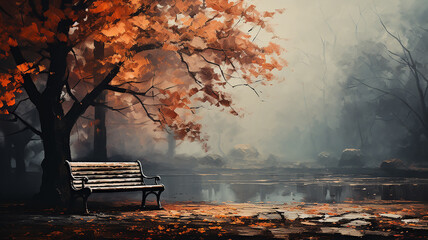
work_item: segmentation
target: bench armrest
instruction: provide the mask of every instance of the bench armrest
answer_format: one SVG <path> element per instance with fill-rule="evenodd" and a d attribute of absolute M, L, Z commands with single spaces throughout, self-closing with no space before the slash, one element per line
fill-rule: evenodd
<path fill-rule="evenodd" d="M 160 184 L 157 182 L 161 180 L 161 177 L 159 176 L 149 176 L 151 177 L 147 176 L 143 176 L 144 179 L 154 179 L 155 180 L 155 184 Z"/>
<path fill-rule="evenodd" d="M 89 180 L 86 176 L 82 177 L 76 177 L 72 175 L 71 176 L 72 179 L 71 180 L 72 185 L 74 185 L 73 180 L 82 180 L 82 189 L 85 188 L 85 182 L 86 184 Z"/>

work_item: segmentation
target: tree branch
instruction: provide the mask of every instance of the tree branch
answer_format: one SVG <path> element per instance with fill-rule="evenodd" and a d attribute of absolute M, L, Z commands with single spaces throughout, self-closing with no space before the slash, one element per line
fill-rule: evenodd
<path fill-rule="evenodd" d="M 25 131 L 29 129 L 28 127 L 25 127 L 17 131 L 10 133 L 6 134 L 5 137 L 9 137 L 20 133 Z"/>
<path fill-rule="evenodd" d="M 184 60 L 183 53 L 181 51 L 177 51 L 178 55 L 179 54 L 181 62 L 185 64 L 187 71 L 189 75 L 195 82 L 196 83 L 200 86 L 202 87 L 203 85 L 201 81 L 196 78 L 196 73 L 191 71 L 190 68 L 189 64 Z"/>
<path fill-rule="evenodd" d="M 153 88 L 151 86 L 147 91 L 143 92 L 138 92 L 131 90 L 111 85 L 107 85 L 105 89 L 108 90 L 121 93 L 127 93 L 136 95 L 140 96 L 144 96 L 151 97 L 153 96 L 148 96 L 146 95 L 149 90 Z"/>
<path fill-rule="evenodd" d="M 151 115 L 143 102 L 139 97 L 138 95 L 130 94 L 135 97 L 141 105 L 146 113 L 147 117 L 154 122 L 161 123 L 161 121 L 157 119 L 154 119 L 152 115 L 152 113 Z"/>
<path fill-rule="evenodd" d="M 356 81 L 365 86 L 380 92 L 393 97 L 397 99 L 405 105 L 415 116 L 421 123 L 424 127 L 428 127 L 425 122 L 422 116 L 405 100 L 399 96 L 389 92 L 373 86 L 367 84 L 361 80 L 355 77 L 352 77 L 352 79 L 356 80 Z"/>
<path fill-rule="evenodd" d="M 122 93 L 126 93 L 132 95 L 133 97 L 137 99 L 137 100 L 141 105 L 146 113 L 147 117 L 154 122 L 156 122 L 160 123 L 160 120 L 154 119 L 152 115 L 152 113 L 151 115 L 146 107 L 146 106 L 140 98 L 141 96 L 146 97 L 154 97 L 152 96 L 148 96 L 146 95 L 147 93 L 153 86 L 150 88 L 145 92 L 137 92 L 127 89 L 116 87 L 117 86 L 108 85 L 106 88 L 106 90 L 110 90 L 116 92 Z"/>
<path fill-rule="evenodd" d="M 65 84 L 66 90 L 68 94 L 75 102 L 80 103 L 80 102 L 74 94 L 73 94 L 69 85 L 68 78 L 69 80 L 69 72 L 68 70 L 67 76 L 65 80 Z"/>
<path fill-rule="evenodd" d="M 111 106 L 106 105 L 108 104 L 101 103 L 97 103 L 95 102 L 90 105 L 95 106 L 100 106 L 112 111 L 118 112 L 120 114 L 126 117 L 128 117 L 123 113 L 120 111 L 130 108 L 130 106 L 128 106 L 120 108 L 115 108 Z"/>
<path fill-rule="evenodd" d="M 13 115 L 25 125 L 25 126 L 36 134 L 40 136 L 42 135 L 41 131 L 38 130 L 29 123 L 26 121 L 13 111 L 11 112 L 9 112 Z"/>
<path fill-rule="evenodd" d="M 75 102 L 65 117 L 67 124 L 67 128 L 71 129 L 81 114 L 83 114 L 92 103 L 100 94 L 104 90 L 106 90 L 109 84 L 112 80 L 119 73 L 121 66 L 125 63 L 122 61 L 117 64 L 98 85 L 89 93 L 83 98 L 81 102 Z M 162 42 L 157 44 L 135 45 L 129 49 L 131 55 L 138 53 L 143 51 L 156 49 L 162 47 Z"/>
<path fill-rule="evenodd" d="M 156 44 L 151 44 L 139 45 L 135 45 L 133 46 L 128 50 L 133 51 L 136 53 L 142 52 L 143 51 L 157 49 L 162 47 L 164 45 L 160 43 Z"/>
<path fill-rule="evenodd" d="M 0 6 L 0 11 L 7 15 L 8 17 L 13 18 L 13 16 L 7 12 L 4 8 Z"/>
<path fill-rule="evenodd" d="M 24 83 L 23 84 L 24 88 L 26 91 L 31 101 L 37 106 L 39 103 L 41 94 L 40 93 L 37 89 L 30 75 L 31 74 L 23 74 Z M 24 58 L 19 48 L 20 47 L 15 47 L 11 46 L 11 53 L 15 61 L 16 65 L 19 65 L 27 62 Z"/>
<path fill-rule="evenodd" d="M 387 28 L 383 22 L 379 17 L 381 24 L 387 33 L 397 41 L 400 45 L 403 51 L 406 58 L 408 58 L 409 59 L 405 59 L 401 57 L 402 60 L 405 61 L 407 66 L 410 70 L 416 81 L 415 81 L 419 97 L 419 101 L 421 105 L 422 112 L 424 120 L 428 120 L 428 111 L 427 106 L 425 100 L 425 91 L 423 90 L 420 82 L 419 73 L 417 66 L 409 49 L 405 46 L 404 45 L 400 38 L 391 33 Z M 425 128 L 427 128 L 428 127 L 424 123 Z"/>
<path fill-rule="evenodd" d="M 124 63 L 125 62 L 119 62 L 107 75 L 94 89 L 83 98 L 81 102 L 75 102 L 72 106 L 70 110 L 68 112 L 64 117 L 68 128 L 71 129 L 81 114 L 83 114 L 96 98 L 100 95 L 102 91 L 106 89 L 108 85 L 112 80 L 118 73 L 121 67 Z"/>
<path fill-rule="evenodd" d="M 205 62 L 209 63 L 209 64 L 217 66 L 220 71 L 223 78 L 227 84 L 233 87 L 228 81 L 226 77 L 225 76 L 224 72 L 221 66 L 219 66 L 221 65 L 214 62 L 208 60 L 201 54 L 198 55 L 201 56 Z"/>

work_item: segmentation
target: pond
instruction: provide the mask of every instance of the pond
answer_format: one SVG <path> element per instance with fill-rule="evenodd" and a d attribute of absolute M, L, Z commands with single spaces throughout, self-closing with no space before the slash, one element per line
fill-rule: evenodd
<path fill-rule="evenodd" d="M 161 182 L 165 185 L 166 189 L 162 196 L 162 201 L 172 202 L 179 201 L 200 201 L 221 203 L 226 202 L 235 202 L 240 203 L 249 202 L 256 203 L 260 202 L 269 203 L 314 202 L 342 202 L 352 200 L 397 200 L 428 201 L 428 179 L 422 178 L 394 178 L 344 175 L 321 175 L 315 176 L 311 174 L 279 174 L 271 175 L 243 173 L 230 173 L 226 174 L 190 174 L 182 175 L 176 174 L 162 175 Z M 133 200 L 140 199 L 141 194 L 137 192 L 124 194 L 116 197 L 125 197 Z M 117 198 L 111 195 L 95 194 L 90 197 L 94 199 Z"/>

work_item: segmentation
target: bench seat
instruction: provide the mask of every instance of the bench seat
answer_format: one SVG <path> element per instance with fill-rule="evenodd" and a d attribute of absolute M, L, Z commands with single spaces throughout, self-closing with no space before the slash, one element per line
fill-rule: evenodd
<path fill-rule="evenodd" d="M 92 193 L 103 192 L 119 192 L 138 191 L 147 189 L 154 190 L 164 190 L 164 185 L 137 185 L 133 186 L 90 186 Z M 80 189 L 78 188 L 77 188 L 78 190 Z"/>
<path fill-rule="evenodd" d="M 161 208 L 160 197 L 165 188 L 163 184 L 159 184 L 160 176 L 149 177 L 144 175 L 140 161 L 130 162 L 72 162 L 66 161 L 67 168 L 69 169 L 70 175 L 71 198 L 70 205 L 70 209 L 76 197 L 83 197 L 84 211 L 88 214 L 87 203 L 87 199 L 91 193 L 114 192 L 142 191 L 142 206 L 144 209 L 146 198 L 150 193 L 156 195 L 158 208 Z M 144 181 L 151 179 L 154 179 L 154 184 L 149 184 Z"/>

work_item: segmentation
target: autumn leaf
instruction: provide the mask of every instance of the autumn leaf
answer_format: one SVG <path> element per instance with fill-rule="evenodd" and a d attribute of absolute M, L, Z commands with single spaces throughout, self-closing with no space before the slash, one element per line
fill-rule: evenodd
<path fill-rule="evenodd" d="M 190 95 L 188 96 L 193 96 L 195 94 L 199 91 L 197 88 L 192 88 L 193 89 L 190 89 L 188 94 Z"/>
<path fill-rule="evenodd" d="M 67 42 L 68 40 L 66 35 L 62 33 L 59 33 L 57 36 L 58 40 L 62 42 Z"/>
<path fill-rule="evenodd" d="M 1 74 L 0 72 L 0 83 L 2 87 L 6 87 L 11 81 L 10 80 L 10 75 L 8 74 Z"/>
<path fill-rule="evenodd" d="M 96 1 L 91 5 L 93 6 L 89 11 L 93 13 L 99 13 L 103 12 L 112 8 L 112 3 L 109 1 Z"/>
<path fill-rule="evenodd" d="M 28 72 L 32 66 L 34 64 L 32 63 L 24 63 L 16 66 L 19 71 L 24 74 Z"/>
<path fill-rule="evenodd" d="M 24 39 L 35 42 L 42 41 L 43 41 L 43 38 L 40 36 L 39 29 L 36 23 L 34 22 L 30 25 L 22 28 L 22 29 L 20 33 L 20 36 Z"/>
<path fill-rule="evenodd" d="M 13 47 L 19 46 L 18 45 L 18 44 L 16 40 L 11 38 L 8 39 L 8 44 Z"/>
<path fill-rule="evenodd" d="M 172 44 L 164 44 L 162 47 L 163 50 L 172 51 L 177 51 L 179 48 L 176 46 Z"/>
<path fill-rule="evenodd" d="M 125 23 L 121 22 L 119 22 L 119 23 L 112 27 L 106 29 L 102 31 L 102 32 L 105 36 L 110 37 L 116 36 L 122 34 L 126 32 L 126 27 Z"/>
<path fill-rule="evenodd" d="M 56 31 L 58 24 L 61 20 L 65 18 L 65 16 L 63 12 L 59 9 L 55 8 L 51 8 L 44 12 L 44 16 L 45 16 L 47 20 L 44 22 L 44 26 L 48 29 L 52 31 Z"/>
<path fill-rule="evenodd" d="M 134 25 L 144 30 L 145 30 L 149 27 L 150 23 L 150 22 L 147 18 L 147 17 L 143 15 L 139 15 L 134 17 L 130 20 Z"/>
<path fill-rule="evenodd" d="M 268 46 L 264 48 L 264 51 L 269 54 L 276 53 L 274 54 L 280 55 L 281 51 L 282 51 L 281 47 L 277 44 L 270 42 Z"/>

